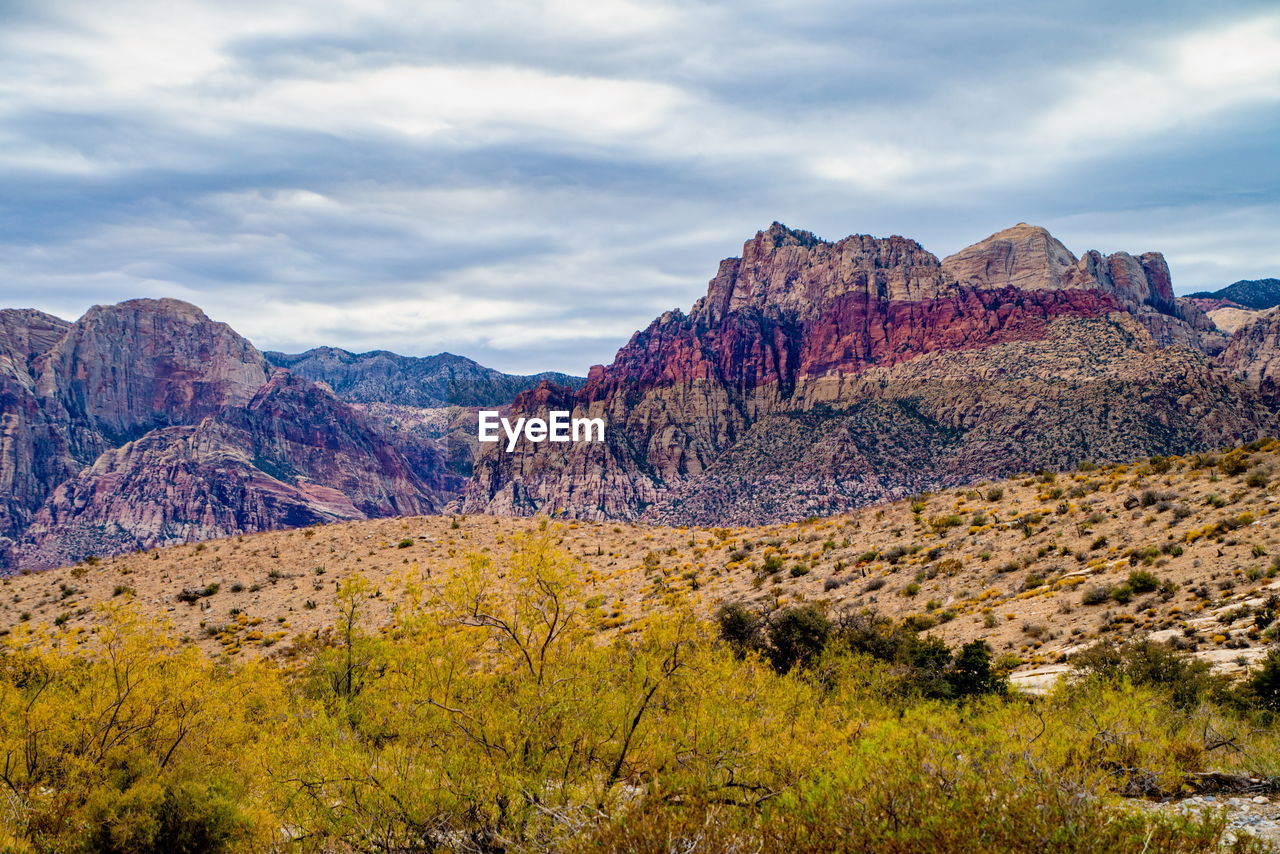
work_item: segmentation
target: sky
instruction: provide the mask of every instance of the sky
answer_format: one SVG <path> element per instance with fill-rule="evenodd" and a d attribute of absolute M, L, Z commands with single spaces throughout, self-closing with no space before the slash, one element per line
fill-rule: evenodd
<path fill-rule="evenodd" d="M 449 350 L 509 372 L 587 372 L 660 313 L 701 297 L 719 261 L 775 220 L 834 240 L 852 233 L 912 236 L 940 258 L 1019 221 L 1046 226 L 1073 251 L 1164 251 L 1179 294 L 1280 273 L 1280 11 L 1275 1 L 825 2 L 610 0 L 311 0 L 301 3 L 236 0 L 0 0 L 0 306 L 37 308 L 71 319 L 92 305 L 139 297 L 173 297 L 194 302 L 265 349 L 296 351 L 319 345 L 423 355 Z"/>

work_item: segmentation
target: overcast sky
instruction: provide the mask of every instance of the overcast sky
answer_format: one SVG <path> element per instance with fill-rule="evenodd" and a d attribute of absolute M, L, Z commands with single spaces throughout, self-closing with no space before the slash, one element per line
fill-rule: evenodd
<path fill-rule="evenodd" d="M 1280 272 L 1280 8 L 1269 2 L 796 2 L 371 0 L 153 2 L 0 0 L 0 306 L 35 307 L 73 319 L 91 305 L 142 296 L 190 299 L 267 349 L 297 350 L 322 344 L 423 355 L 448 349 L 508 371 L 563 370 L 583 374 L 664 309 L 690 306 L 724 257 L 775 219 L 833 240 L 854 232 L 913 236 L 940 257 L 1020 220 L 1047 226 L 1073 250 L 1165 251 L 1180 293 Z"/>

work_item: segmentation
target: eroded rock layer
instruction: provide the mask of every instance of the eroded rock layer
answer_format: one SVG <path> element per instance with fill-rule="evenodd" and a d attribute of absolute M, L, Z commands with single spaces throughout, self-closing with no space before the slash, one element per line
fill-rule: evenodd
<path fill-rule="evenodd" d="M 631 339 L 608 367 L 596 366 L 580 391 L 545 385 L 518 398 L 512 417 L 560 409 L 608 420 L 605 444 L 520 444 L 513 454 L 489 445 L 480 454 L 462 506 L 468 511 L 518 514 L 553 512 L 578 517 L 737 524 L 804 518 L 928 489 L 1041 467 L 1062 468 L 1086 459 L 1124 459 L 1245 441 L 1273 429 L 1274 418 L 1257 393 L 1211 359 L 1225 339 L 1196 306 L 1174 298 L 1167 266 L 1159 253 L 1074 256 L 1043 229 L 1020 224 L 940 261 L 912 240 L 855 236 L 833 243 L 775 224 L 746 243 L 741 258 L 727 259 L 691 312 L 670 311 Z"/>
<path fill-rule="evenodd" d="M 153 545 L 334 519 L 430 512 L 439 507 L 451 486 L 442 457 L 427 446 L 416 448 L 412 463 L 368 419 L 319 386 L 285 371 L 274 371 L 255 347 L 227 326 L 210 320 L 198 308 L 175 300 L 134 300 L 116 305 L 95 307 L 73 324 L 33 311 L 0 311 L 0 570 L 44 566 Z"/>

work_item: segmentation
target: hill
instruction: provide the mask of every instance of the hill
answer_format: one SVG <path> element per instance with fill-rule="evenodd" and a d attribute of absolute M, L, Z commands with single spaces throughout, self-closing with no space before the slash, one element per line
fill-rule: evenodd
<path fill-rule="evenodd" d="M 1187 295 L 1186 299 L 1201 300 L 1215 300 L 1233 304 L 1255 310 L 1264 310 L 1280 305 L 1280 279 L 1271 278 L 1252 280 L 1240 280 L 1217 291 L 1202 291 Z"/>
<path fill-rule="evenodd" d="M 1280 654 L 1276 653 L 1280 443 L 1268 441 L 1224 453 L 1034 475 L 915 497 L 843 516 L 754 528 L 680 528 L 519 518 L 439 516 L 359 521 L 232 537 L 0 579 L 0 753 L 25 757 L 5 773 L 11 796 L 0 805 L 0 845 L 13 851 L 116 850 L 241 852 L 299 850 L 756 851 L 767 854 L 863 851 L 1265 852 L 1280 841 L 1274 715 L 1280 708 Z M 1248 672 L 1235 685 L 1208 668 Z"/>
<path fill-rule="evenodd" d="M 390 619 L 394 578 L 447 578 L 471 551 L 500 560 L 512 537 L 550 525 L 557 542 L 573 557 L 604 632 L 627 631 L 640 617 L 666 609 L 670 594 L 686 595 L 705 616 L 730 601 L 766 611 L 801 602 L 818 602 L 832 612 L 870 608 L 955 644 L 982 638 L 1032 680 L 1094 640 L 1149 635 L 1172 642 L 1228 671 L 1237 670 L 1266 651 L 1280 604 L 1280 443 L 1267 442 L 1225 453 L 1028 476 L 923 495 L 830 518 L 759 527 L 684 528 L 519 518 L 437 516 L 338 523 L 163 549 L 3 579 L 0 625 L 56 622 L 69 639 L 94 630 L 100 603 L 125 600 L 173 621 L 179 634 L 211 654 L 276 655 L 335 622 L 335 591 L 347 578 L 363 575 L 388 594 L 374 607 L 379 621 Z"/>

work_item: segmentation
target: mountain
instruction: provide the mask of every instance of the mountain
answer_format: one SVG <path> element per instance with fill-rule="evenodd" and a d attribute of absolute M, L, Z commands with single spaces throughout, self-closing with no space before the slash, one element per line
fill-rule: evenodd
<path fill-rule="evenodd" d="M 375 351 L 358 354 L 332 347 L 319 347 L 297 355 L 268 351 L 265 355 L 272 364 L 289 370 L 310 380 L 327 384 L 341 400 L 363 404 L 389 404 L 422 408 L 502 406 L 509 403 L 521 392 L 535 387 L 544 381 L 574 388 L 580 387 L 586 379 L 552 372 L 527 376 L 509 375 L 483 366 L 467 358 L 448 353 L 425 357 L 408 357 L 385 351 Z"/>
<path fill-rule="evenodd" d="M 1257 310 L 1269 309 L 1280 305 L 1280 279 L 1272 278 L 1251 280 L 1240 280 L 1217 291 L 1210 292 L 1204 291 L 1188 295 L 1187 299 L 1204 300 L 1218 300 L 1224 303 L 1213 307 L 1230 307 L 1226 304 Z"/>
<path fill-rule="evenodd" d="M 1123 460 L 1232 444 L 1275 430 L 1275 417 L 1253 388 L 1212 360 L 1227 339 L 1194 304 L 1174 297 L 1167 265 L 1158 253 L 1075 256 L 1043 229 L 1020 223 L 940 261 L 913 240 L 855 235 L 833 243 L 776 223 L 744 244 L 742 257 L 726 259 L 691 312 L 669 311 L 633 337 L 608 367 L 595 366 L 581 390 L 545 384 L 516 398 L 512 418 L 558 408 L 608 420 L 605 443 L 533 444 L 522 441 L 512 453 L 485 445 L 461 506 L 467 511 L 524 514 L 547 512 L 589 519 L 619 518 L 685 524 L 753 524 L 827 514 L 923 491 L 1041 468 L 1063 469 L 1084 460 Z"/>
<path fill-rule="evenodd" d="M 111 306 L 96 306 L 73 324 L 35 311 L 0 311 L 0 485 L 0 569 L 51 566 L 80 558 L 193 539 L 323 521 L 428 512 L 438 508 L 459 484 L 445 472 L 444 458 L 418 446 L 412 464 L 369 418 L 313 382 L 271 366 L 256 348 L 227 325 L 210 320 L 197 307 L 175 300 L 133 300 Z"/>

